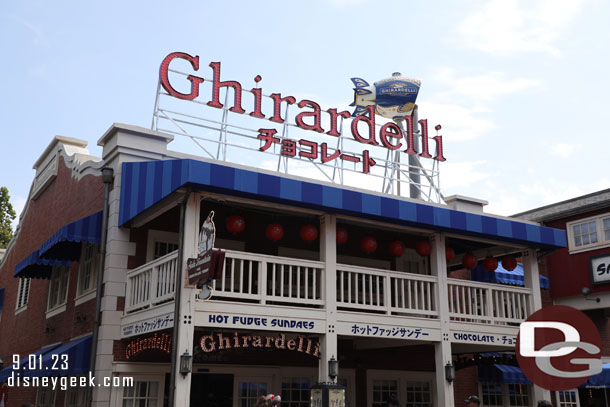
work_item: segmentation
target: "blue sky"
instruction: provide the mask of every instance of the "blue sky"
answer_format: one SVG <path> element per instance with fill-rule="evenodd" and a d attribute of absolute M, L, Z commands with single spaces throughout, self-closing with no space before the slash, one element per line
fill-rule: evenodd
<path fill-rule="evenodd" d="M 350 77 L 357 76 L 374 83 L 396 71 L 423 80 L 418 99 L 421 117 L 442 124 L 446 162 L 441 165 L 441 187 L 445 195 L 458 194 L 489 200 L 488 212 L 507 215 L 610 187 L 610 177 L 605 149 L 608 145 L 605 126 L 610 90 L 608 45 L 610 41 L 610 3 L 600 0 L 415 2 L 399 1 L 335 0 L 299 2 L 274 1 L 260 2 L 136 2 L 116 1 L 92 2 L 1 2 L 0 7 L 0 47 L 3 56 L 0 68 L 4 86 L 0 118 L 3 124 L 0 185 L 8 186 L 15 207 L 21 211 L 35 173 L 31 167 L 55 134 L 88 140 L 91 154 L 102 154 L 95 142 L 114 121 L 150 127 L 160 62 L 169 52 L 180 51 L 199 56 L 207 77 L 211 77 L 208 62 L 222 61 L 222 79 L 234 79 L 248 87 L 257 73 L 263 77 L 263 89 L 310 98 L 327 107 L 344 107 L 353 99 Z"/>

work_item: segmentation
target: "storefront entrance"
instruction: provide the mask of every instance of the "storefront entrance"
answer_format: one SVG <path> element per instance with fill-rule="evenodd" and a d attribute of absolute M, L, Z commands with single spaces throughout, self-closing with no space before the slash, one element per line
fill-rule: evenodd
<path fill-rule="evenodd" d="M 233 394 L 234 376 L 231 374 L 215 374 L 197 373 L 192 375 L 191 384 L 191 390 L 190 403 L 191 407 L 209 406 L 210 407 L 233 407 Z"/>

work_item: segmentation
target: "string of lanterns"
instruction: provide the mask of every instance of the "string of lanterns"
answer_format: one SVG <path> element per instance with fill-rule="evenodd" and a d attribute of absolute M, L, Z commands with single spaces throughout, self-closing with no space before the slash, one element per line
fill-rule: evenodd
<path fill-rule="evenodd" d="M 245 219 L 239 215 L 232 215 L 226 219 L 226 229 L 232 234 L 236 235 L 243 232 L 246 226 Z M 284 229 L 282 225 L 278 223 L 271 223 L 266 227 L 265 234 L 266 238 L 271 241 L 276 242 L 280 240 L 284 237 Z M 312 242 L 318 239 L 319 233 L 317 226 L 306 224 L 300 228 L 299 237 L 306 242 Z M 371 254 L 378 249 L 378 243 L 377 239 L 371 236 L 364 236 L 360 242 L 360 249 L 367 254 Z M 404 253 L 406 249 L 405 243 L 399 240 L 395 240 L 389 243 L 388 250 L 393 257 L 401 257 Z M 432 246 L 429 240 L 424 239 L 417 242 L 415 246 L 415 251 L 422 257 L 429 256 L 432 250 Z M 474 269 L 479 262 L 473 253 L 467 253 L 462 256 L 461 263 L 466 269 Z M 487 256 L 482 263 L 482 267 L 486 270 L 491 272 L 496 270 L 499 264 L 497 259 L 492 256 Z M 512 256 L 505 256 L 501 261 L 502 266 L 505 270 L 512 271 L 517 267 L 517 260 Z M 336 232 L 336 242 L 340 245 L 345 244 L 348 240 L 349 235 L 347 230 L 341 227 L 337 227 Z M 446 262 L 450 262 L 456 257 L 455 250 L 451 247 L 446 246 L 445 251 Z"/>

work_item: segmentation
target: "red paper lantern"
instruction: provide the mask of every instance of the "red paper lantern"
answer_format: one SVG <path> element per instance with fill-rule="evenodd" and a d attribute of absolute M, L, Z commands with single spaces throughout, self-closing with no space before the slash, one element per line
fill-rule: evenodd
<path fill-rule="evenodd" d="M 390 243 L 389 247 L 389 251 L 391 255 L 395 257 L 399 257 L 403 255 L 405 248 L 405 244 L 401 241 L 394 241 Z"/>
<path fill-rule="evenodd" d="M 266 236 L 269 240 L 274 241 L 278 241 L 283 238 L 284 232 L 282 225 L 275 223 L 274 224 L 270 224 L 266 229 Z"/>
<path fill-rule="evenodd" d="M 511 256 L 507 256 L 503 258 L 501 263 L 503 268 L 508 271 L 510 271 L 514 270 L 517 266 L 517 260 L 513 257 Z"/>
<path fill-rule="evenodd" d="M 452 261 L 455 257 L 455 253 L 454 249 L 450 247 L 446 247 L 445 249 L 446 257 L 446 261 L 448 262 Z"/>
<path fill-rule="evenodd" d="M 339 227 L 336 230 L 336 239 L 337 243 L 342 244 L 346 243 L 348 239 L 348 233 L 346 229 Z"/>
<path fill-rule="evenodd" d="M 489 256 L 484 259 L 483 264 L 483 268 L 488 271 L 493 271 L 497 269 L 498 265 L 498 260 L 491 256 Z"/>
<path fill-rule="evenodd" d="M 421 256 L 428 256 L 431 252 L 431 245 L 429 241 L 427 240 L 422 240 L 417 242 L 416 247 L 416 252 Z"/>
<path fill-rule="evenodd" d="M 362 251 L 368 254 L 372 253 L 377 249 L 378 245 L 377 241 L 374 237 L 367 236 L 362 239 L 360 244 L 361 248 Z"/>
<path fill-rule="evenodd" d="M 318 231 L 316 227 L 312 225 L 304 225 L 300 230 L 300 236 L 303 241 L 310 242 L 316 240 L 318 236 Z"/>
<path fill-rule="evenodd" d="M 477 260 L 475 256 L 473 254 L 469 253 L 465 254 L 462 258 L 462 263 L 465 268 L 469 269 L 473 269 L 475 268 L 477 264 Z"/>
<path fill-rule="evenodd" d="M 245 222 L 244 218 L 238 215 L 234 215 L 230 217 L 229 217 L 226 222 L 226 227 L 229 232 L 233 234 L 238 234 L 242 232 L 245 228 Z"/>

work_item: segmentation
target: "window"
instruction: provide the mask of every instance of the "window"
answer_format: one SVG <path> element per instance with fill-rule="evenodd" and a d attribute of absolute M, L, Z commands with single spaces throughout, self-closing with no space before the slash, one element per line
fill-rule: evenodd
<path fill-rule="evenodd" d="M 16 309 L 20 309 L 26 306 L 28 302 L 30 287 L 30 278 L 19 278 L 18 292 L 17 299 Z"/>
<path fill-rule="evenodd" d="M 178 249 L 179 245 L 179 233 L 170 232 L 151 229 L 148 230 L 147 243 L 147 248 L 146 261 L 149 262 L 168 254 Z"/>
<path fill-rule="evenodd" d="M 423 381 L 410 381 L 410 379 L 407 383 L 407 392 L 406 407 L 431 407 L 431 396 L 430 383 Z"/>
<path fill-rule="evenodd" d="M 516 406 L 520 407 L 525 406 L 525 407 L 529 406 L 529 397 L 528 386 L 523 384 L 508 384 L 507 388 L 508 390 L 509 400 L 510 406 Z"/>
<path fill-rule="evenodd" d="M 580 405 L 578 392 L 575 388 L 575 390 L 565 391 L 560 391 L 556 392 L 556 404 L 560 407 L 577 407 Z"/>
<path fill-rule="evenodd" d="M 80 296 L 89 292 L 95 289 L 97 284 L 97 274 L 99 262 L 99 253 L 98 246 L 94 244 L 83 244 L 81 258 L 79 266 L 78 290 L 77 295 Z"/>
<path fill-rule="evenodd" d="M 282 391 L 281 395 L 282 399 L 282 407 L 309 407 L 310 403 L 310 380 L 306 377 L 284 377 L 282 381 Z"/>
<path fill-rule="evenodd" d="M 178 244 L 167 242 L 156 241 L 154 247 L 154 259 L 156 259 L 165 256 L 165 255 L 174 251 L 178 249 Z"/>
<path fill-rule="evenodd" d="M 50 284 L 49 287 L 48 310 L 52 310 L 66 304 L 69 275 L 69 268 L 62 266 L 54 266 L 52 271 Z"/>
<path fill-rule="evenodd" d="M 600 247 L 610 246 L 610 214 L 605 214 L 600 216 L 589 218 L 567 223 L 568 241 L 570 251 L 576 251 L 587 250 Z"/>
<path fill-rule="evenodd" d="M 159 387 L 158 382 L 148 381 L 135 381 L 133 387 L 124 387 L 123 394 L 123 400 L 122 407 L 158 407 L 159 405 L 158 401 Z"/>
<path fill-rule="evenodd" d="M 36 403 L 36 407 L 55 407 L 55 395 L 56 397 L 55 391 L 52 390 L 52 387 L 39 387 L 37 392 Z"/>
<path fill-rule="evenodd" d="M 254 407 L 259 397 L 267 394 L 267 383 L 263 382 L 244 382 L 239 382 L 238 396 L 238 400 L 237 407 Z"/>
<path fill-rule="evenodd" d="M 87 387 L 77 387 L 75 388 L 69 388 L 65 396 L 65 407 L 79 407 L 87 405 Z"/>
<path fill-rule="evenodd" d="M 373 400 L 372 407 L 385 407 L 387 402 L 390 398 L 395 397 L 398 392 L 398 382 L 395 380 L 373 380 L 373 393 L 372 391 Z"/>
<path fill-rule="evenodd" d="M 503 400 L 502 385 L 494 383 L 481 383 L 482 397 L 482 401 L 484 406 L 493 407 L 503 407 Z"/>
<path fill-rule="evenodd" d="M 574 238 L 574 243 L 576 247 L 585 246 L 592 244 L 594 244 L 598 242 L 597 236 L 596 223 L 594 220 L 589 222 L 582 223 L 580 224 L 572 225 L 572 230 Z"/>

